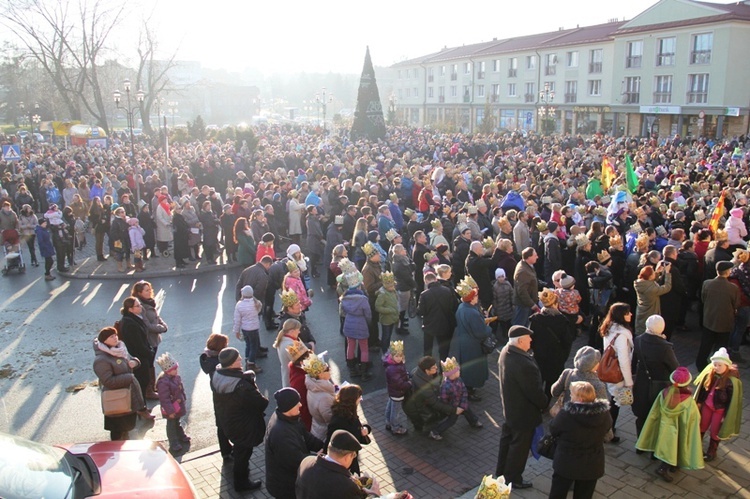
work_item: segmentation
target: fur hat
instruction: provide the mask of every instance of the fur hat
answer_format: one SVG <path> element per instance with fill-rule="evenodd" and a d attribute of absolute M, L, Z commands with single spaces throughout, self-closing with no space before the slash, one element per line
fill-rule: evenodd
<path fill-rule="evenodd" d="M 731 367 L 732 366 L 732 362 L 727 351 L 725 347 L 721 347 L 710 358 L 711 362 L 721 362 Z"/>
<path fill-rule="evenodd" d="M 544 307 L 555 307 L 558 303 L 558 297 L 553 290 L 546 288 L 543 291 L 539 292 L 539 299 Z"/>
<path fill-rule="evenodd" d="M 692 380 L 692 375 L 686 367 L 681 366 L 671 373 L 670 377 L 670 381 L 675 385 L 679 387 L 684 387 L 689 385 Z"/>
<path fill-rule="evenodd" d="M 157 362 L 163 371 L 166 372 L 175 369 L 179 367 L 179 365 L 175 358 L 168 352 L 166 352 L 160 356 L 157 360 Z"/>

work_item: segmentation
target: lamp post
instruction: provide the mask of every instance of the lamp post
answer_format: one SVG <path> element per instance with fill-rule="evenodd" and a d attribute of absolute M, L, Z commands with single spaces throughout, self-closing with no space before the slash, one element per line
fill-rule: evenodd
<path fill-rule="evenodd" d="M 319 106 L 322 110 L 323 116 L 323 122 L 324 134 L 327 130 L 326 126 L 326 122 L 327 104 L 332 102 L 332 94 L 327 94 L 326 88 L 322 87 L 321 94 L 317 94 L 315 99 Z"/>
<path fill-rule="evenodd" d="M 114 90 L 113 95 L 114 100 L 117 109 L 125 111 L 129 128 L 130 140 L 130 154 L 131 164 L 134 174 L 134 179 L 136 186 L 136 205 L 140 200 L 140 183 L 138 177 L 139 173 L 136 165 L 134 153 L 134 136 L 133 132 L 135 111 L 139 108 L 140 104 L 144 101 L 145 95 L 143 91 L 139 89 L 136 94 L 137 105 L 132 107 L 130 97 L 131 83 L 129 79 L 124 79 L 123 84 L 126 96 L 127 107 L 120 106 L 121 100 L 121 94 L 119 90 Z"/>
<path fill-rule="evenodd" d="M 172 119 L 172 123 L 173 129 L 175 126 L 175 114 L 177 113 L 178 109 L 178 102 L 176 101 L 170 101 L 168 104 L 169 108 L 168 109 L 171 115 Z"/>
<path fill-rule="evenodd" d="M 388 115 L 389 121 L 391 125 L 396 125 L 396 110 L 397 98 L 392 92 L 389 98 L 389 111 Z"/>
<path fill-rule="evenodd" d="M 550 88 L 549 82 L 546 82 L 542 91 L 540 91 L 539 98 L 540 106 L 538 112 L 542 127 L 542 133 L 549 133 L 555 129 L 556 109 L 552 104 L 554 100 L 555 93 Z"/>

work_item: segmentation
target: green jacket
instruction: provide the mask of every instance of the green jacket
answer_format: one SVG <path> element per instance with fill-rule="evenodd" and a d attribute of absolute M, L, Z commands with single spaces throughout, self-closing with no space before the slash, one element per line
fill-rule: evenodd
<path fill-rule="evenodd" d="M 239 233 L 236 235 L 238 243 L 238 255 L 237 253 L 238 260 L 244 267 L 255 264 L 256 252 L 257 251 L 253 237 L 243 233 Z"/>
<path fill-rule="evenodd" d="M 653 452 L 656 458 L 670 465 L 686 469 L 702 469 L 704 465 L 703 453 L 700 432 L 700 412 L 695 401 L 692 397 L 688 397 L 670 409 L 667 404 L 670 394 L 677 388 L 673 386 L 661 392 L 653 405 L 636 444 L 636 448 L 643 451 Z M 668 393 L 666 401 L 664 395 L 666 391 Z"/>
<path fill-rule="evenodd" d="M 395 291 L 388 291 L 384 288 L 382 288 L 378 291 L 375 303 L 375 308 L 379 315 L 379 322 L 384 325 L 389 325 L 396 324 L 399 319 L 398 300 L 397 293 Z"/>
<path fill-rule="evenodd" d="M 732 383 L 732 394 L 731 399 L 725 413 L 719 433 L 719 438 L 725 440 L 730 438 L 739 434 L 742 416 L 743 385 L 738 378 L 731 376 L 730 379 Z M 695 391 L 694 397 L 697 398 L 703 386 L 706 377 L 713 368 L 713 364 L 709 364 L 695 379 L 694 384 L 700 388 Z"/>

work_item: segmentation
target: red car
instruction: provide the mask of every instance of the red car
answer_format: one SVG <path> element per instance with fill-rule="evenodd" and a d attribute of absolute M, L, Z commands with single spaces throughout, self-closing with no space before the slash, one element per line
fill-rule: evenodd
<path fill-rule="evenodd" d="M 177 498 L 196 498 L 197 494 L 190 480 L 176 461 L 159 443 L 142 440 L 119 441 L 51 446 L 0 433 L 0 497 L 7 499 L 24 498 L 58 498 L 73 499 L 93 497 L 102 498 L 142 497 Z"/>

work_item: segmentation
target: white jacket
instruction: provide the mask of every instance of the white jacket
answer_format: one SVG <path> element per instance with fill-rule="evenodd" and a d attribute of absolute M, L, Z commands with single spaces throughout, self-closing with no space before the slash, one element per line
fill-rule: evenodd
<path fill-rule="evenodd" d="M 305 376 L 305 383 L 307 390 L 307 403 L 308 409 L 312 417 L 311 433 L 316 437 L 324 441 L 326 440 L 328 424 L 332 417 L 332 412 L 331 408 L 335 397 L 335 385 L 331 380 L 315 379 L 309 376 Z"/>
<path fill-rule="evenodd" d="M 610 394 L 613 394 L 615 388 L 626 386 L 633 386 L 633 378 L 631 370 L 631 365 L 634 345 L 632 332 L 628 329 L 618 324 L 614 324 L 610 328 L 607 334 L 603 339 L 604 347 L 605 351 L 612 340 L 617 336 L 614 346 L 624 380 L 616 384 L 606 383 Z"/>
<path fill-rule="evenodd" d="M 235 334 L 240 332 L 240 330 L 251 331 L 260 329 L 259 312 L 262 305 L 256 298 L 243 298 L 235 305 L 233 331 Z"/>
<path fill-rule="evenodd" d="M 730 245 L 739 245 L 746 247 L 747 243 L 742 239 L 748 235 L 747 229 L 742 219 L 731 215 L 727 220 L 725 227 Z"/>

